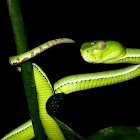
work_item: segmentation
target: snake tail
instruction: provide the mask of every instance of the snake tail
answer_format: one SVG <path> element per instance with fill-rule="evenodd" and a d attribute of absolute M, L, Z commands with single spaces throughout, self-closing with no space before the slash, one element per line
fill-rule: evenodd
<path fill-rule="evenodd" d="M 29 60 L 30 59 L 43 52 L 51 47 L 59 44 L 68 43 L 74 43 L 74 40 L 67 38 L 59 38 L 61 39 L 57 39 L 49 41 L 29 51 L 19 55 L 13 56 L 12 55 L 9 59 L 9 63 L 12 65 L 17 65 Z"/>

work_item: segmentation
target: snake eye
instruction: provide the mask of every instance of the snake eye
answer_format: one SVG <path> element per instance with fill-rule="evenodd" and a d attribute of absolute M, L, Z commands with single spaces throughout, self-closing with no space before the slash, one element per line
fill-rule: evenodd
<path fill-rule="evenodd" d="M 98 45 L 99 50 L 104 50 L 106 48 L 106 44 L 103 42 L 99 43 L 99 47 Z"/>

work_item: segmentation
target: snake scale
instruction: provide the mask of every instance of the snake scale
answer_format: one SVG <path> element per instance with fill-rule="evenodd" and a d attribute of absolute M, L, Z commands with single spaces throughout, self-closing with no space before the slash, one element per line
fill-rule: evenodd
<path fill-rule="evenodd" d="M 33 67 L 34 75 L 37 91 L 38 96 L 39 112 L 40 118 L 46 134 L 49 140 L 64 140 L 66 139 L 58 125 L 53 119 L 46 111 L 46 103 L 49 98 L 54 94 L 62 93 L 67 94 L 78 91 L 99 87 L 115 84 L 129 80 L 134 78 L 140 75 L 140 49 L 134 48 L 126 48 L 117 41 L 107 41 L 97 40 L 95 41 L 87 42 L 83 44 L 80 50 L 82 58 L 87 62 L 95 64 L 96 63 L 110 64 L 119 63 L 128 63 L 135 64 L 128 67 L 116 70 L 113 70 L 93 73 L 81 74 L 73 75 L 65 77 L 59 80 L 55 83 L 53 87 L 51 85 L 48 78 L 45 73 L 38 65 L 33 63 Z M 59 38 L 61 39 L 56 39 L 45 43 L 23 54 L 15 56 L 10 57 L 9 61 L 11 65 L 17 65 L 26 61 L 32 58 L 42 52 L 53 46 L 64 43 L 74 43 L 74 41 L 68 38 Z M 2 140 L 28 140 L 34 138 L 34 133 L 32 124 L 31 119 L 25 123 L 12 131 L 3 137 Z"/>

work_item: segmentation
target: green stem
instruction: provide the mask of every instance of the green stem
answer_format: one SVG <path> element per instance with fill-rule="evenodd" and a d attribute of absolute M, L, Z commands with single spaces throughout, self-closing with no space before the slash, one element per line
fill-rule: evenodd
<path fill-rule="evenodd" d="M 27 62 L 22 64 L 21 67 L 22 71 L 21 71 L 23 79 L 24 86 L 27 99 L 29 109 L 34 129 L 35 135 L 36 140 L 45 140 L 45 136 L 43 128 L 41 122 L 39 118 L 38 104 L 37 99 L 36 90 L 33 73 L 32 66 L 31 62 L 29 61 Z M 29 50 L 28 47 L 26 39 L 25 31 L 24 30 L 24 26 L 22 18 L 22 16 L 20 8 L 19 0 L 7 0 L 7 2 L 9 13 L 11 20 L 14 36 L 15 38 L 16 46 L 18 54 L 21 54 Z"/>

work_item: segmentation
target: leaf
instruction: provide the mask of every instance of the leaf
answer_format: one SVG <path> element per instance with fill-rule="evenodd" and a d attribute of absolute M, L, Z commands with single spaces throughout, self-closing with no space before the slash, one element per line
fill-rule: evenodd
<path fill-rule="evenodd" d="M 105 128 L 101 130 L 96 133 L 95 133 L 90 136 L 89 136 L 88 140 L 140 140 L 140 127 L 136 127 L 124 126 L 113 126 L 111 127 Z"/>
<path fill-rule="evenodd" d="M 68 126 L 56 118 L 54 116 L 53 119 L 57 122 L 60 127 L 62 131 L 66 137 L 67 140 L 87 140 L 78 134 Z"/>

